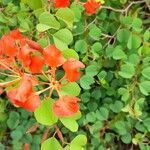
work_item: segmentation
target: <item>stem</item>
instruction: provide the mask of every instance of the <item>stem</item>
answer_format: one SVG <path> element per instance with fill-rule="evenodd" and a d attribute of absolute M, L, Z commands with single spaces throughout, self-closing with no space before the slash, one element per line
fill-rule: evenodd
<path fill-rule="evenodd" d="M 7 76 L 14 77 L 20 77 L 16 75 L 5 74 L 7 73 L 0 72 L 0 74 Z"/>
<path fill-rule="evenodd" d="M 58 137 L 61 141 L 63 147 L 64 144 L 64 140 L 62 132 L 60 130 L 56 124 L 54 127 L 56 131 Z"/>
<path fill-rule="evenodd" d="M 5 64 L 2 62 L 0 62 L 0 66 L 1 65 L 5 68 L 17 75 L 20 75 L 18 73 L 13 70 Z"/>
<path fill-rule="evenodd" d="M 52 88 L 49 93 L 49 94 L 50 99 L 53 92 L 54 88 Z"/>
<path fill-rule="evenodd" d="M 39 95 L 44 92 L 50 89 L 52 87 L 50 86 L 40 91 L 36 92 L 37 95 Z"/>
<path fill-rule="evenodd" d="M 106 9 L 114 11 L 120 13 L 118 12 L 122 13 L 126 13 L 126 15 L 128 11 L 132 5 L 137 4 L 146 3 L 146 0 L 141 0 L 143 1 L 139 0 L 141 1 L 134 1 L 129 4 L 125 9 L 116 9 L 109 6 L 101 6 L 100 10 L 101 9 Z"/>
<path fill-rule="evenodd" d="M 42 71 L 43 76 L 49 81 L 50 81 L 50 80 L 47 75 L 46 75 L 44 71 Z"/>
<path fill-rule="evenodd" d="M 1 88 L 2 87 L 9 86 L 21 80 L 23 78 L 20 77 L 16 79 L 11 81 L 0 83 Z"/>
<path fill-rule="evenodd" d="M 59 97 L 62 97 L 58 89 L 59 88 L 55 88 L 55 90 L 56 90 Z"/>
<path fill-rule="evenodd" d="M 51 72 L 52 76 L 54 79 L 55 81 L 56 77 L 56 68 L 54 66 L 52 69 L 51 67 Z"/>

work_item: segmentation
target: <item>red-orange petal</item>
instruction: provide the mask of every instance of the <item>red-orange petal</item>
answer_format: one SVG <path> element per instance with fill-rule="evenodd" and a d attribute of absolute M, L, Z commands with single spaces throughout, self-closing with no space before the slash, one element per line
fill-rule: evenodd
<path fill-rule="evenodd" d="M 25 38 L 25 42 L 27 43 L 30 48 L 37 50 L 41 52 L 43 51 L 43 48 L 40 46 L 41 45 L 36 42 L 27 38 Z"/>
<path fill-rule="evenodd" d="M 80 99 L 76 97 L 70 96 L 63 96 L 63 97 L 55 102 L 53 106 L 53 110 L 55 114 L 56 115 L 60 117 L 64 117 L 71 116 L 78 112 L 79 110 L 79 104 L 77 103 Z"/>
<path fill-rule="evenodd" d="M 88 14 L 92 14 L 96 13 L 97 9 L 99 8 L 101 4 L 100 3 L 95 1 L 96 0 L 89 0 L 83 5 L 85 9 L 85 10 Z"/>
<path fill-rule="evenodd" d="M 53 45 L 49 45 L 51 46 L 46 47 L 43 52 L 43 53 L 45 60 L 46 64 L 47 64 L 51 67 L 56 67 L 61 66 L 64 62 L 64 58 L 60 50 L 55 47 L 57 46 Z"/>
<path fill-rule="evenodd" d="M 72 58 L 68 60 L 63 64 L 63 68 L 65 71 L 65 77 L 71 82 L 77 81 L 80 77 L 80 73 L 79 73 L 78 69 L 83 68 L 86 66 L 81 62 Z"/>
<path fill-rule="evenodd" d="M 42 71 L 42 70 L 44 63 L 44 58 L 40 56 L 32 56 L 31 59 L 31 63 L 29 67 L 31 72 L 34 74 L 37 73 L 41 73 Z"/>
<path fill-rule="evenodd" d="M 28 97 L 26 102 L 24 103 L 23 103 L 22 107 L 27 110 L 31 112 L 33 112 L 37 109 L 41 102 L 38 94 L 37 96 L 35 93 L 30 93 L 32 94 Z"/>
<path fill-rule="evenodd" d="M 61 8 L 68 7 L 70 4 L 70 0 L 54 0 L 54 4 L 55 8 Z"/>
<path fill-rule="evenodd" d="M 11 36 L 7 35 L 4 35 L 1 40 L 3 40 L 0 42 L 4 42 L 0 44 L 3 44 L 2 49 L 3 47 L 3 51 L 7 56 L 12 57 L 16 56 L 17 52 L 17 46 L 15 45 L 15 41 L 12 37 L 11 39 Z"/>

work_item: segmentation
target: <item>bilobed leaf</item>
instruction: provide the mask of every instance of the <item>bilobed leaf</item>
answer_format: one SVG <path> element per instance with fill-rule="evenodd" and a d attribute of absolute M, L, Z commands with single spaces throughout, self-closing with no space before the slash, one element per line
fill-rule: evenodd
<path fill-rule="evenodd" d="M 124 59 L 126 58 L 126 54 L 124 52 L 121 48 L 122 47 L 118 46 L 114 49 L 113 53 L 113 57 L 115 60 Z"/>
<path fill-rule="evenodd" d="M 89 36 L 95 40 L 99 40 L 101 33 L 101 29 L 96 26 L 94 26 L 90 29 Z"/>
<path fill-rule="evenodd" d="M 130 34 L 129 41 L 128 39 L 127 47 L 130 49 L 136 49 L 140 47 L 142 41 L 140 36 L 139 36 L 135 34 Z"/>
<path fill-rule="evenodd" d="M 75 50 L 78 52 L 85 53 L 87 50 L 88 46 L 85 40 L 78 40 L 75 44 Z"/>
<path fill-rule="evenodd" d="M 150 67 L 146 67 L 148 68 L 144 68 L 142 71 L 142 74 L 145 78 L 150 79 Z"/>
<path fill-rule="evenodd" d="M 51 138 L 50 138 L 43 142 L 41 146 L 41 150 L 51 150 L 49 149 L 54 150 L 62 150 L 62 148 L 60 144 L 57 140 L 57 139 L 53 137 Z"/>
<path fill-rule="evenodd" d="M 123 140 L 123 143 L 127 144 L 131 143 L 132 139 L 131 135 L 132 134 L 128 133 L 122 136 L 121 137 L 122 142 Z"/>
<path fill-rule="evenodd" d="M 62 8 L 58 9 L 58 10 L 55 15 L 56 15 L 57 18 L 63 21 L 67 24 L 69 28 L 72 28 L 74 20 L 74 15 L 73 11 L 69 8 Z"/>
<path fill-rule="evenodd" d="M 63 50 L 68 49 L 68 45 L 73 41 L 73 36 L 71 32 L 67 29 L 62 29 L 60 30 L 54 34 L 53 35 L 54 42 L 57 48 L 60 48 L 58 49 Z"/>
<path fill-rule="evenodd" d="M 117 38 L 120 43 L 127 43 L 128 40 L 130 35 L 130 31 L 127 29 L 122 29 L 118 30 L 117 34 Z"/>
<path fill-rule="evenodd" d="M 58 118 L 54 115 L 52 107 L 53 103 L 53 100 L 51 99 L 47 99 L 43 100 L 41 104 L 36 110 L 34 113 L 36 120 L 40 123 L 44 125 L 50 125 L 48 126 L 52 125 L 57 122 Z"/>
<path fill-rule="evenodd" d="M 42 1 L 40 0 L 21 0 L 22 3 L 28 4 L 31 9 L 35 10 L 42 7 Z"/>
<path fill-rule="evenodd" d="M 90 89 L 90 85 L 94 83 L 95 82 L 93 77 L 92 77 L 88 75 L 85 75 L 81 77 L 80 80 L 80 84 L 83 89 Z"/>
<path fill-rule="evenodd" d="M 108 118 L 109 112 L 107 108 L 103 107 L 102 106 L 98 112 L 97 110 L 97 116 L 96 114 L 97 119 L 101 120 L 104 121 L 102 120 L 107 120 Z"/>
<path fill-rule="evenodd" d="M 81 90 L 79 86 L 76 82 L 71 82 L 73 83 L 69 83 L 66 85 L 61 87 L 60 91 L 61 95 L 65 95 L 78 96 L 79 95 Z"/>
<path fill-rule="evenodd" d="M 149 95 L 150 91 L 150 81 L 144 81 L 140 83 L 139 86 L 141 93 L 147 96 Z"/>
<path fill-rule="evenodd" d="M 63 50 L 63 52 L 62 52 L 65 59 L 73 58 L 77 60 L 79 60 L 79 55 L 78 54 L 75 50 L 71 49 L 66 49 L 68 50 Z"/>
<path fill-rule="evenodd" d="M 70 130 L 70 131 L 75 132 L 78 130 L 78 124 L 74 118 L 70 117 L 65 117 L 67 118 L 60 118 L 60 120 L 64 126 Z"/>
<path fill-rule="evenodd" d="M 82 146 L 86 145 L 87 141 L 87 139 L 85 135 L 79 134 L 81 135 L 76 136 L 71 142 L 71 144 Z"/>
<path fill-rule="evenodd" d="M 98 67 L 94 65 L 91 65 L 87 67 L 86 70 L 86 74 L 92 77 L 96 75 L 97 75 L 98 71 Z"/>
<path fill-rule="evenodd" d="M 39 23 L 36 27 L 39 32 L 43 32 L 51 28 L 50 26 L 43 24 Z"/>
<path fill-rule="evenodd" d="M 53 15 L 48 12 L 43 12 L 39 17 L 39 22 L 41 22 L 37 25 L 37 29 L 39 32 L 43 32 L 51 28 L 59 30 L 58 29 L 60 28 L 60 24 Z"/>
<path fill-rule="evenodd" d="M 132 78 L 135 73 L 135 69 L 133 65 L 134 64 L 125 64 L 121 66 L 121 72 L 120 70 L 119 75 L 123 77 L 124 78 Z"/>

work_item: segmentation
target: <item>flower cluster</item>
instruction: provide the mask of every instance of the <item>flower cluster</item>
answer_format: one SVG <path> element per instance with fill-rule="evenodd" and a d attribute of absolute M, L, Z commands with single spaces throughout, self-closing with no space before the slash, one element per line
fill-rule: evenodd
<path fill-rule="evenodd" d="M 0 86 L 3 87 L 12 86 L 7 92 L 8 97 L 13 104 L 17 107 L 21 107 L 29 111 L 34 111 L 40 104 L 40 99 L 39 95 L 47 90 L 51 90 L 49 96 L 51 97 L 53 90 L 57 91 L 59 99 L 54 102 L 53 109 L 54 113 L 58 116 L 70 116 L 76 113 L 80 109 L 78 104 L 79 98 L 67 95 L 63 96 L 60 94 L 60 90 L 63 85 L 62 82 L 65 82 L 65 85 L 71 82 L 75 82 L 80 78 L 80 74 L 79 69 L 85 67 L 83 63 L 73 58 L 66 60 L 63 56 L 61 51 L 54 45 L 49 45 L 45 48 L 43 48 L 36 42 L 24 36 L 17 30 L 13 30 L 8 34 L 4 35 L 0 40 L 0 68 L 3 72 L 7 70 L 8 74 L 5 75 L 11 76 L 16 78 L 8 82 L 0 83 Z M 58 80 L 56 76 L 56 71 L 58 67 L 64 70 L 64 76 Z M 41 91 L 34 91 L 33 89 L 34 85 L 45 84 L 46 88 Z M 48 82 L 42 82 L 36 77 L 40 74 L 47 78 Z M 44 72 L 44 66 L 47 66 L 48 69 Z"/>
<path fill-rule="evenodd" d="M 86 13 L 90 15 L 96 13 L 97 10 L 101 5 L 100 1 L 92 0 L 87 0 L 87 2 L 83 3 L 83 7 L 85 8 Z M 55 8 L 61 8 L 68 7 L 70 4 L 70 0 L 54 0 L 54 4 Z M 79 2 L 79 0 L 76 1 Z"/>

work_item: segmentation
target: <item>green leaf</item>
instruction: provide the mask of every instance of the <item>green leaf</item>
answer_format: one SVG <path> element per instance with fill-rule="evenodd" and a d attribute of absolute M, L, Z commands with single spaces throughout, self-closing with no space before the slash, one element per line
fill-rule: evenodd
<path fill-rule="evenodd" d="M 91 49 L 92 47 L 92 51 L 99 54 L 102 50 L 102 44 L 100 42 L 96 42 L 92 45 Z"/>
<path fill-rule="evenodd" d="M 41 150 L 51 150 L 49 149 L 54 150 L 62 150 L 62 148 L 60 144 L 57 140 L 57 139 L 53 137 L 51 138 L 50 138 L 43 142 L 41 146 Z"/>
<path fill-rule="evenodd" d="M 142 31 L 142 27 L 141 29 L 142 24 L 142 20 L 139 18 L 134 18 L 132 23 L 132 27 L 134 31 L 138 32 Z"/>
<path fill-rule="evenodd" d="M 57 122 L 58 119 L 53 112 L 52 105 L 53 107 L 53 100 L 51 99 L 47 99 L 43 100 L 41 104 L 36 110 L 34 113 L 36 120 L 40 123 L 44 125 L 50 125 L 48 126 L 52 125 Z"/>
<path fill-rule="evenodd" d="M 21 0 L 21 2 L 22 2 L 29 5 L 31 8 L 32 9 L 34 10 L 42 7 L 42 1 L 40 0 Z"/>
<path fill-rule="evenodd" d="M 123 107 L 123 103 L 120 101 L 115 101 L 115 103 L 114 104 L 110 104 L 110 108 L 113 112 L 118 113 L 120 112 Z"/>
<path fill-rule="evenodd" d="M 10 129 L 15 129 L 19 123 L 19 121 L 20 117 L 18 113 L 14 111 L 12 111 L 9 115 L 9 117 L 7 121 L 7 124 Z"/>
<path fill-rule="evenodd" d="M 95 40 L 99 40 L 99 39 L 101 35 L 101 29 L 96 26 L 94 26 L 90 29 L 89 36 Z"/>
<path fill-rule="evenodd" d="M 62 52 L 65 59 L 73 58 L 77 60 L 79 60 L 79 55 L 78 54 L 75 50 L 71 49 L 66 49 L 68 50 L 63 50 L 63 52 Z"/>
<path fill-rule="evenodd" d="M 133 77 L 135 73 L 135 69 L 133 65 L 131 64 L 125 64 L 121 66 L 121 71 L 119 71 L 119 75 L 123 77 L 124 78 L 129 78 L 129 79 Z"/>
<path fill-rule="evenodd" d="M 150 91 L 150 81 L 144 81 L 140 83 L 139 86 L 141 93 L 147 96 L 149 95 Z"/>
<path fill-rule="evenodd" d="M 128 39 L 127 47 L 130 49 L 136 49 L 140 47 L 142 41 L 140 36 L 139 36 L 135 34 L 130 34 L 129 41 Z"/>
<path fill-rule="evenodd" d="M 77 145 L 71 144 L 70 143 L 70 147 L 69 150 L 84 150 L 86 149 L 82 147 Z"/>
<path fill-rule="evenodd" d="M 150 67 L 146 67 L 148 68 L 144 68 L 142 71 L 142 74 L 145 78 L 150 79 Z"/>
<path fill-rule="evenodd" d="M 122 136 L 121 137 L 122 142 L 123 140 L 123 143 L 128 144 L 132 142 L 132 138 L 130 133 L 128 133 Z"/>
<path fill-rule="evenodd" d="M 61 50 L 63 50 L 68 49 L 68 45 L 73 41 L 73 36 L 71 32 L 67 29 L 62 29 L 60 30 L 54 34 L 53 35 L 54 42 L 57 47 Z"/>
<path fill-rule="evenodd" d="M 127 130 L 126 125 L 124 121 L 117 121 L 116 123 L 115 121 L 115 126 L 117 130 L 117 131 L 120 135 L 124 135 L 127 134 Z"/>
<path fill-rule="evenodd" d="M 97 109 L 96 115 L 97 119 L 101 120 L 104 121 L 102 120 L 107 120 L 109 115 L 109 112 L 107 108 L 103 107 L 101 107 L 98 111 Z"/>
<path fill-rule="evenodd" d="M 117 38 L 120 43 L 127 43 L 130 35 L 130 31 L 127 29 L 121 29 L 119 30 L 118 30 L 117 34 Z"/>
<path fill-rule="evenodd" d="M 79 134 L 81 135 L 76 136 L 71 142 L 70 144 L 81 146 L 82 146 L 86 145 L 87 141 L 87 139 L 85 135 Z"/>
<path fill-rule="evenodd" d="M 55 15 L 57 18 L 63 21 L 67 24 L 69 28 L 72 28 L 73 27 L 74 17 L 74 12 L 69 8 L 62 8 L 58 9 L 58 10 Z"/>
<path fill-rule="evenodd" d="M 150 133 L 150 118 L 147 118 L 143 120 L 143 123 L 144 125 L 148 130 Z"/>
<path fill-rule="evenodd" d="M 85 75 L 81 77 L 80 80 L 80 84 L 83 89 L 90 89 L 90 85 L 94 83 L 95 82 L 93 77 L 92 79 L 92 77 L 88 75 Z"/>
<path fill-rule="evenodd" d="M 20 130 L 15 130 L 11 132 L 11 135 L 12 139 L 13 139 L 17 141 L 21 139 L 23 135 L 23 131 L 22 133 Z"/>
<path fill-rule="evenodd" d="M 86 70 L 86 75 L 88 75 L 92 77 L 96 75 L 97 75 L 98 71 L 98 67 L 94 65 L 91 65 L 87 67 Z"/>
<path fill-rule="evenodd" d="M 75 16 L 74 20 L 75 22 L 79 22 L 82 16 L 82 14 L 81 14 L 83 10 L 81 5 L 76 3 L 72 3 L 70 7 L 71 7 L 71 9 L 74 13 L 74 18 Z"/>
<path fill-rule="evenodd" d="M 95 112 L 89 112 L 86 116 L 86 120 L 89 122 L 94 123 L 96 121 L 96 117 Z"/>
<path fill-rule="evenodd" d="M 114 49 L 113 54 L 113 59 L 117 60 L 121 59 L 125 59 L 126 58 L 126 54 L 124 52 L 121 48 L 122 47 L 118 46 Z"/>
<path fill-rule="evenodd" d="M 39 32 L 43 32 L 46 31 L 52 27 L 49 26 L 44 24 L 38 23 L 40 24 L 37 24 L 36 28 Z"/>
<path fill-rule="evenodd" d="M 75 49 L 77 52 L 81 52 L 82 54 L 85 53 L 86 53 L 88 46 L 86 42 L 84 41 L 86 40 L 78 40 L 75 44 Z"/>
<path fill-rule="evenodd" d="M 39 22 L 41 22 L 37 25 L 37 29 L 39 32 L 43 32 L 51 28 L 54 29 L 58 30 L 60 27 L 60 23 L 56 20 L 54 16 L 48 12 L 43 12 L 39 17 Z"/>
<path fill-rule="evenodd" d="M 65 95 L 78 96 L 79 95 L 81 90 L 79 86 L 76 82 L 71 82 L 73 83 L 69 83 L 66 85 L 61 87 L 60 91 L 61 95 Z"/>
<path fill-rule="evenodd" d="M 63 125 L 71 131 L 73 132 L 77 132 L 78 128 L 78 124 L 74 118 L 70 117 L 65 117 L 67 118 L 59 118 Z"/>

